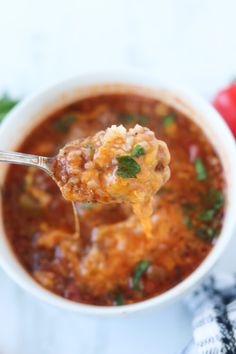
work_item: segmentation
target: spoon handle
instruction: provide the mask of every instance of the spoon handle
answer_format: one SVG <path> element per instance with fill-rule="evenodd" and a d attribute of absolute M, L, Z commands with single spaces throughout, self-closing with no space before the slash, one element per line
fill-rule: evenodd
<path fill-rule="evenodd" d="M 51 166 L 52 164 L 53 158 L 51 158 L 40 156 L 21 153 L 15 152 L 10 152 L 0 151 L 0 162 L 4 162 L 8 163 L 24 165 L 37 167 L 42 169 L 46 172 L 51 176 L 52 176 Z"/>

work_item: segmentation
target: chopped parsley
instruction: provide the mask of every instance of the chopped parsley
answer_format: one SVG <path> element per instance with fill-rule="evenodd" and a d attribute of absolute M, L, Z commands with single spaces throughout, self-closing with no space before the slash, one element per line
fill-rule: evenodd
<path fill-rule="evenodd" d="M 64 116 L 60 119 L 56 121 L 55 121 L 53 125 L 55 129 L 61 132 L 66 133 L 67 133 L 73 124 L 75 123 L 76 119 L 73 115 L 68 115 Z"/>
<path fill-rule="evenodd" d="M 131 124 L 129 123 L 133 122 L 134 118 L 134 115 L 132 114 L 126 113 L 124 114 L 120 114 L 118 117 L 120 121 L 124 124 Z"/>
<path fill-rule="evenodd" d="M 0 99 L 0 122 L 4 119 L 5 115 L 20 101 L 9 98 L 7 95 L 3 95 Z"/>
<path fill-rule="evenodd" d="M 114 303 L 116 306 L 120 306 L 124 305 L 125 301 L 123 293 L 120 291 L 116 294 L 114 301 Z"/>
<path fill-rule="evenodd" d="M 199 215 L 199 219 L 203 221 L 209 221 L 213 219 L 211 218 L 213 218 L 215 214 L 215 210 L 214 209 L 211 209 L 204 211 Z"/>
<path fill-rule="evenodd" d="M 149 120 L 148 117 L 147 117 L 143 115 L 137 115 L 137 119 L 138 123 L 143 124 L 147 124 Z"/>
<path fill-rule="evenodd" d="M 118 118 L 121 122 L 121 123 L 126 124 L 130 124 L 134 122 L 136 122 L 140 124 L 147 124 L 149 120 L 145 115 L 134 113 L 124 113 L 119 115 Z"/>
<path fill-rule="evenodd" d="M 84 147 L 90 149 L 91 152 L 94 152 L 95 150 L 95 148 L 93 144 L 85 144 Z"/>
<path fill-rule="evenodd" d="M 124 178 L 136 178 L 136 175 L 141 171 L 141 167 L 140 166 L 132 157 L 128 156 L 121 156 L 116 158 L 118 162 L 118 167 L 117 172 L 116 172 L 119 177 Z"/>
<path fill-rule="evenodd" d="M 170 115 L 165 116 L 162 121 L 163 126 L 166 127 L 170 126 L 176 119 L 176 116 L 172 114 L 168 114 Z"/>
<path fill-rule="evenodd" d="M 135 145 L 130 154 L 131 157 L 137 157 L 141 156 L 145 154 L 145 150 L 144 149 L 141 145 L 137 144 L 138 145 Z"/>
<path fill-rule="evenodd" d="M 215 210 L 218 210 L 222 208 L 224 204 L 224 196 L 222 192 L 216 189 L 212 188 L 209 191 L 207 196 L 212 206 Z"/>
<path fill-rule="evenodd" d="M 217 212 L 219 210 L 223 207 L 224 203 L 224 196 L 222 192 L 216 189 L 212 188 L 210 188 L 208 192 L 204 195 L 203 194 L 203 199 L 204 199 L 208 206 L 208 208 L 199 215 L 199 219 L 203 221 L 209 221 L 213 219 Z"/>
<path fill-rule="evenodd" d="M 203 162 L 201 158 L 199 157 L 198 156 L 195 160 L 195 166 L 196 176 L 198 181 L 202 181 L 206 180 L 208 176 L 207 171 Z"/>
<path fill-rule="evenodd" d="M 212 241 L 215 236 L 215 233 L 213 229 L 209 227 L 201 227 L 196 230 L 196 236 L 200 239 L 204 241 L 210 242 L 211 241 Z"/>
<path fill-rule="evenodd" d="M 209 208 L 200 213 L 199 217 L 199 221 L 200 220 L 204 222 L 203 226 L 202 226 L 196 230 L 196 234 L 198 238 L 202 239 L 202 240 L 210 242 L 211 241 L 216 237 L 219 232 L 219 222 L 218 217 L 217 215 L 219 210 L 223 207 L 224 203 L 224 196 L 222 192 L 216 189 L 212 188 L 210 188 L 208 192 L 204 195 L 203 194 L 203 199 L 208 207 Z M 214 217 L 215 219 L 213 222 L 213 227 L 210 227 L 208 223 L 209 222 L 213 220 Z"/>
<path fill-rule="evenodd" d="M 147 260 L 142 260 L 137 263 L 135 268 L 132 280 L 132 288 L 135 290 L 140 290 L 142 287 L 141 283 L 141 279 L 144 274 L 148 269 L 150 265 L 150 262 Z"/>
<path fill-rule="evenodd" d="M 185 216 L 183 220 L 185 226 L 186 225 L 189 229 L 193 228 L 193 224 L 189 216 Z"/>
<path fill-rule="evenodd" d="M 190 229 L 192 229 L 194 225 L 193 226 L 192 217 L 191 215 L 194 210 L 196 206 L 195 204 L 188 202 L 186 202 L 181 204 L 181 208 L 183 213 L 183 222 L 186 227 Z"/>

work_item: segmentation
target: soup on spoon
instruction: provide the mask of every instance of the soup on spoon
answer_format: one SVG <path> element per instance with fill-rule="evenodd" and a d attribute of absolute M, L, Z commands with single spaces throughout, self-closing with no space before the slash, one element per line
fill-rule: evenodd
<path fill-rule="evenodd" d="M 170 155 L 167 146 L 163 141 L 157 140 L 154 134 L 150 129 L 142 127 L 138 125 L 128 130 L 122 126 L 117 126 L 113 126 L 90 137 L 78 140 L 68 144 L 62 149 L 54 160 L 52 165 L 53 177 L 59 186 L 64 198 L 73 202 L 83 203 L 96 201 L 104 204 L 117 203 L 128 203 L 132 206 L 134 213 L 138 216 L 147 235 L 151 235 L 151 225 L 150 218 L 152 214 L 152 198 L 169 178 L 170 174 L 169 166 L 170 160 Z"/>
<path fill-rule="evenodd" d="M 146 235 L 151 236 L 151 217 L 153 209 L 153 197 L 163 185 L 169 179 L 170 173 L 169 165 L 170 161 L 170 155 L 166 144 L 162 140 L 157 140 L 153 132 L 149 129 L 138 125 L 128 130 L 123 125 L 117 126 L 114 125 L 109 128 L 94 135 L 86 138 L 77 140 L 67 144 L 61 149 L 56 157 L 52 158 L 15 153 L 0 152 L 0 161 L 14 163 L 36 166 L 46 171 L 55 181 L 58 185 L 64 198 L 74 203 L 95 202 L 99 202 L 104 204 L 119 203 L 129 203 L 140 220 Z M 77 220 L 76 224 L 77 232 L 79 232 L 79 225 Z"/>

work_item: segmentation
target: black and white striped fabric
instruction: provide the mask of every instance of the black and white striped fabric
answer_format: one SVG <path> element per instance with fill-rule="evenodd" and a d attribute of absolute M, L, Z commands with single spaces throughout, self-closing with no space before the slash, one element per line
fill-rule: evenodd
<path fill-rule="evenodd" d="M 182 352 L 181 354 L 236 354 L 236 274 L 217 274 L 210 277 L 188 296 L 186 300 L 187 305 L 194 316 L 193 323 L 193 339 Z"/>

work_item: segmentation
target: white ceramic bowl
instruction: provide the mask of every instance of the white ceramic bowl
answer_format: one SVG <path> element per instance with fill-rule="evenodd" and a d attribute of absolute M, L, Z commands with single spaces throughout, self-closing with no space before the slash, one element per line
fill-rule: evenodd
<path fill-rule="evenodd" d="M 146 75 L 123 73 L 110 74 L 88 75 L 78 77 L 64 81 L 27 98 L 12 111 L 0 126 L 0 150 L 12 151 L 16 150 L 28 132 L 48 114 L 61 107 L 80 98 L 103 93 L 125 92 L 137 93 L 154 97 L 169 103 L 181 111 L 184 112 L 202 128 L 220 156 L 224 169 L 227 187 L 226 192 L 227 197 L 225 218 L 223 228 L 216 244 L 208 256 L 192 274 L 176 286 L 164 293 L 139 303 L 117 307 L 101 307 L 76 303 L 62 298 L 48 291 L 35 282 L 19 263 L 12 251 L 5 234 L 2 217 L 0 221 L 0 263 L 7 273 L 22 287 L 41 299 L 59 307 L 85 314 L 104 315 L 129 313 L 160 306 L 178 298 L 205 276 L 222 254 L 230 239 L 235 228 L 236 218 L 236 169 L 235 165 L 236 149 L 234 138 L 218 113 L 206 102 L 194 94 L 180 88 L 164 85 L 154 78 Z M 8 166 L 1 165 L 0 174 L 0 186 L 3 183 Z M 0 213 L 2 213 L 2 202 L 0 201 Z"/>

